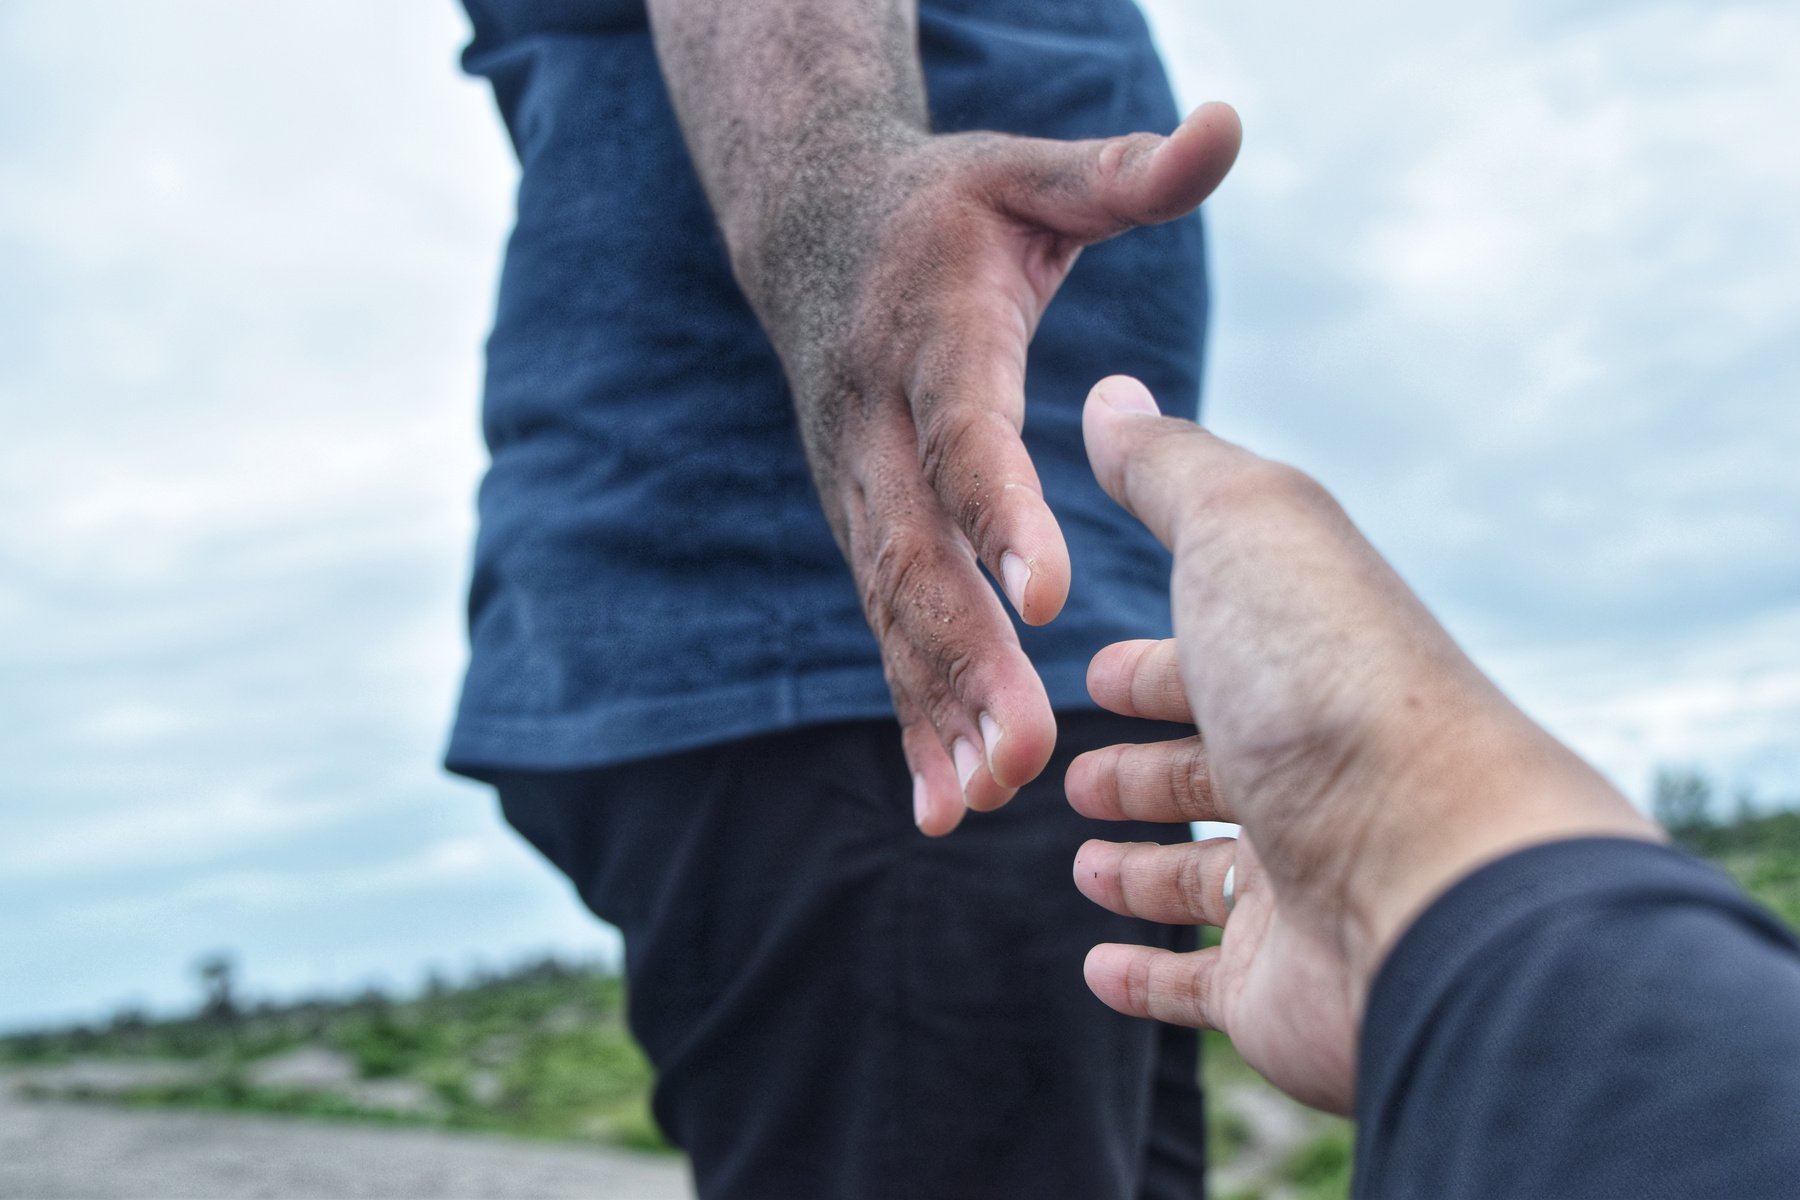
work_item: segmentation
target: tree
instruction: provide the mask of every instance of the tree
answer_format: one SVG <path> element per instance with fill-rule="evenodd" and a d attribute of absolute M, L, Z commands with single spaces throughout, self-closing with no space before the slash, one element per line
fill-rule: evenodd
<path fill-rule="evenodd" d="M 1735 804 L 1733 823 L 1740 826 L 1749 824 L 1761 814 L 1761 806 L 1754 788 L 1748 785 L 1738 787 L 1734 794 Z"/>
<path fill-rule="evenodd" d="M 1675 837 L 1682 838 L 1704 831 L 1712 824 L 1713 785 L 1701 771 L 1692 767 L 1663 767 L 1658 769 L 1653 784 L 1651 802 L 1652 816 Z"/>
<path fill-rule="evenodd" d="M 200 1016 L 206 1022 L 219 1025 L 232 1025 L 239 1014 L 235 986 L 236 962 L 228 952 L 216 952 L 204 956 L 196 962 L 194 969 L 202 984 L 204 995 Z"/>

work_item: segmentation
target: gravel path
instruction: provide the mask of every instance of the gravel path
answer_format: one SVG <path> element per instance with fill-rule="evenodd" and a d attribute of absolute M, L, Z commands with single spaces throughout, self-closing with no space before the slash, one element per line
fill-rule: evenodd
<path fill-rule="evenodd" d="M 30 1101 L 16 1096 L 7 1080 L 0 1079 L 0 1196 L 13 1200 L 339 1200 L 575 1200 L 687 1200 L 691 1195 L 679 1160 L 436 1131 L 385 1129 L 308 1120 L 163 1111 L 128 1111 L 99 1106 Z"/>

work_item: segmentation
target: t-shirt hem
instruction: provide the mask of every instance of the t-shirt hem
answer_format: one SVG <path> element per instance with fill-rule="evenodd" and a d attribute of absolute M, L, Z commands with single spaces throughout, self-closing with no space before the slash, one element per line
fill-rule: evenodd
<path fill-rule="evenodd" d="M 443 762 L 448 771 L 478 779 L 495 770 L 583 770 L 705 747 L 781 731 L 858 719 L 892 719 L 894 712 L 886 681 L 878 667 L 862 667 L 807 672 L 659 697 L 635 698 L 558 715 L 461 713 L 458 717 Z M 1086 660 L 1037 665 L 1054 711 L 1085 711 L 1097 708 L 1086 692 Z"/>

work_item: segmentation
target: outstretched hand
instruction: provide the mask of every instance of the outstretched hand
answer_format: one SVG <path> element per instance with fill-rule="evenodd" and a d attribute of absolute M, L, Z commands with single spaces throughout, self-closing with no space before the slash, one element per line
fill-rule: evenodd
<path fill-rule="evenodd" d="M 733 248 L 738 275 L 782 358 L 794 393 L 806 454 L 828 518 L 857 582 L 900 719 L 921 830 L 948 833 L 966 810 L 996 808 L 1043 769 L 1054 747 L 1055 727 L 1047 697 L 982 569 L 992 574 L 1024 621 L 1039 625 L 1057 616 L 1068 594 L 1068 551 L 1021 438 L 1027 348 L 1040 317 L 1083 247 L 1137 226 L 1189 213 L 1214 189 L 1235 159 L 1241 130 L 1231 108 L 1213 103 L 1198 110 L 1175 132 L 1070 143 L 985 133 L 933 136 L 897 131 L 877 136 L 848 173 L 795 188 L 811 199 L 774 210 Z"/>
<path fill-rule="evenodd" d="M 1227 1030 L 1245 1061 L 1286 1092 L 1318 1108 L 1348 1114 L 1353 1096 L 1354 994 L 1345 957 L 1318 923 L 1295 919 L 1294 905 L 1283 906 L 1248 838 L 1217 838 L 1196 844 L 1086 842 L 1076 857 L 1073 877 L 1083 894 L 1111 911 L 1167 924 L 1201 924 L 1224 928 L 1217 950 L 1185 954 L 1139 946 L 1101 945 L 1090 954 L 1085 973 L 1094 992 L 1113 1009 L 1178 1024 Z M 1172 742 L 1114 746 L 1082 756 L 1073 763 L 1066 782 L 1070 801 L 1081 814 L 1096 819 L 1164 822 L 1229 821 L 1235 816 L 1212 790 L 1203 740 L 1197 735 Z M 1126 716 L 1186 723 L 1192 722 L 1172 640 L 1118 643 L 1098 654 L 1089 672 L 1089 688 L 1100 706 Z M 1234 905 L 1226 910 L 1226 873 L 1230 872 Z"/>
<path fill-rule="evenodd" d="M 1436 894 L 1481 863 L 1532 843 L 1588 834 L 1656 838 L 1659 832 L 1583 762 L 1523 715 L 1485 678 L 1319 485 L 1301 473 L 1220 440 L 1191 422 L 1163 418 L 1140 382 L 1117 376 L 1095 386 L 1083 415 L 1088 454 L 1100 483 L 1173 551 L 1174 640 L 1120 643 L 1100 651 L 1088 673 L 1093 698 L 1112 711 L 1161 720 L 1193 720 L 1201 733 L 1172 743 L 1108 747 L 1076 758 L 1066 778 L 1070 803 L 1096 819 L 1240 822 L 1245 837 L 1166 847 L 1089 841 L 1075 862 L 1076 885 L 1108 909 L 1163 922 L 1223 926 L 1220 946 L 1184 955 L 1140 946 L 1096 946 L 1087 960 L 1088 983 L 1101 999 L 1123 1012 L 1225 1031 L 1250 1064 L 1287 1092 L 1314 1106 L 1347 1113 L 1353 1103 L 1355 1035 L 1371 978 L 1393 940 Z M 1227 912 L 1223 881 L 1232 867 L 1235 905 Z"/>

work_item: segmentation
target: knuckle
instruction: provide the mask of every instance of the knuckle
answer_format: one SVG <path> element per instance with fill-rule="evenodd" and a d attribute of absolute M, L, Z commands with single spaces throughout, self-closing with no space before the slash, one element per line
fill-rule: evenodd
<path fill-rule="evenodd" d="M 1188 914 L 1199 915 L 1207 911 L 1207 890 L 1202 855 L 1182 852 L 1177 860 L 1176 868 L 1172 874 L 1171 881 L 1173 896 L 1181 911 Z"/>
<path fill-rule="evenodd" d="M 922 673 L 929 670 L 931 675 L 915 691 L 916 697 L 941 742 L 947 746 L 950 733 L 964 724 L 964 707 L 959 691 L 973 665 L 972 655 L 955 652 L 934 662 L 918 664 L 914 669 Z"/>
<path fill-rule="evenodd" d="M 1170 756 L 1168 764 L 1168 785 L 1171 793 L 1181 808 L 1190 812 L 1200 809 L 1211 794 L 1210 772 L 1204 754 L 1196 747 L 1190 746 Z"/>
<path fill-rule="evenodd" d="M 942 663 L 949 696 L 953 698 L 963 695 L 965 687 L 976 665 L 976 657 L 969 649 L 957 648 L 949 651 Z"/>
<path fill-rule="evenodd" d="M 1128 797 L 1135 802 L 1134 808 L 1143 808 L 1145 801 L 1153 800 L 1158 789 L 1156 780 L 1157 766 L 1154 747 L 1129 746 L 1119 748 L 1117 756 L 1109 761 L 1109 777 L 1120 798 Z"/>
<path fill-rule="evenodd" d="M 974 684 L 983 660 L 979 646 L 958 633 L 957 608 L 951 593 L 953 585 L 939 576 L 940 558 L 910 529 L 899 529 L 882 538 L 875 547 L 861 581 L 861 597 L 866 619 L 880 646 L 884 670 L 892 690 L 911 694 L 939 730 L 946 728 L 960 712 L 963 697 Z"/>
<path fill-rule="evenodd" d="M 957 406 L 941 408 L 923 423 L 920 433 L 920 473 L 976 546 L 984 544 L 999 516 L 999 499 L 1003 493 L 996 455 L 976 453 L 983 429 L 997 420 L 994 415 Z"/>
<path fill-rule="evenodd" d="M 863 605 L 871 627 L 884 644 L 896 624 L 902 621 L 929 596 L 932 585 L 929 579 L 929 558 L 919 540 L 910 527 L 902 525 L 886 532 L 876 545 L 863 581 Z"/>
<path fill-rule="evenodd" d="M 1157 677 L 1156 664 L 1157 643 L 1145 642 L 1134 647 L 1125 665 L 1124 674 L 1127 697 L 1134 708 L 1141 712 L 1148 711 L 1160 697 L 1161 687 Z"/>
<path fill-rule="evenodd" d="M 1124 768 L 1124 748 L 1112 745 L 1099 751 L 1092 770 L 1092 790 L 1094 797 L 1105 811 L 1118 811 L 1122 805 L 1121 773 Z"/>
<path fill-rule="evenodd" d="M 923 408 L 919 450 L 921 472 L 932 486 L 939 489 L 952 478 L 960 463 L 968 443 L 973 438 L 977 422 L 973 415 L 960 406 L 947 405 L 940 400 L 932 400 Z"/>
<path fill-rule="evenodd" d="M 1258 506 L 1276 506 L 1284 508 L 1306 508 L 1315 506 L 1328 497 L 1324 488 L 1306 472 L 1287 464 L 1259 459 L 1255 464 L 1245 468 L 1238 486 L 1243 501 Z"/>
<path fill-rule="evenodd" d="M 1188 965 L 1181 965 L 1176 968 L 1181 972 L 1174 989 L 1178 1009 L 1186 1023 L 1201 1025 L 1209 1024 L 1208 1011 L 1212 999 L 1208 978 Z"/>
<path fill-rule="evenodd" d="M 1121 984 L 1127 1006 L 1131 1011 L 1142 1013 L 1148 1012 L 1151 1004 L 1152 982 L 1150 965 L 1142 960 L 1130 962 L 1123 974 Z"/>
<path fill-rule="evenodd" d="M 1000 522 L 999 503 L 985 495 L 969 495 L 955 509 L 955 519 L 978 551 L 994 543 L 996 527 Z"/>
<path fill-rule="evenodd" d="M 1190 1019 L 1195 1007 L 1193 978 L 1180 962 L 1159 957 L 1155 960 L 1149 974 L 1148 990 L 1151 1013 L 1161 1019 Z"/>
<path fill-rule="evenodd" d="M 1286 464 L 1272 464 L 1271 479 L 1268 486 L 1276 499 L 1290 506 L 1312 508 L 1332 503 L 1329 494 L 1323 486 L 1307 472 Z"/>

